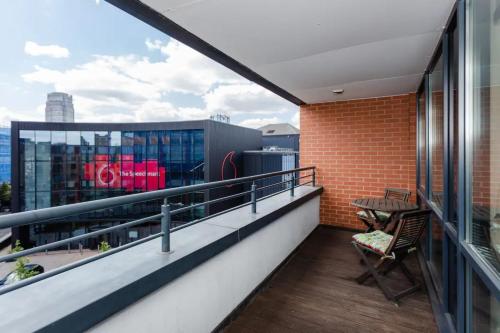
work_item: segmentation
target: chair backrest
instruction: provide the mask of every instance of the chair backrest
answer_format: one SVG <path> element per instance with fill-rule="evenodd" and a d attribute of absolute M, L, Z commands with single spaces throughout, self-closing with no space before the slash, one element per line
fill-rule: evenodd
<path fill-rule="evenodd" d="M 397 251 L 399 251 L 415 247 L 425 228 L 428 222 L 431 210 L 419 210 L 417 211 L 407 212 L 400 215 L 400 219 L 390 245 L 389 246 L 386 251 L 387 254 Z"/>
<path fill-rule="evenodd" d="M 402 189 L 390 188 L 386 188 L 384 197 L 387 199 L 395 199 L 404 201 L 408 201 L 411 194 L 410 190 Z"/>

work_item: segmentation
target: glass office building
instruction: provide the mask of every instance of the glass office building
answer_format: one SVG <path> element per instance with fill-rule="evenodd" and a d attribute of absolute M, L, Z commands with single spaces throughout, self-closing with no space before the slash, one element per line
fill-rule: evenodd
<path fill-rule="evenodd" d="M 11 179 L 11 137 L 10 128 L 0 128 L 0 184 L 4 182 L 10 183 Z"/>
<path fill-rule="evenodd" d="M 187 130 L 143 131 L 62 131 L 20 130 L 19 135 L 19 144 L 21 211 L 50 207 L 132 193 L 196 184 L 204 181 L 203 167 L 199 167 L 204 163 L 204 130 Z"/>
<path fill-rule="evenodd" d="M 226 149 L 222 143 L 216 144 L 217 137 L 228 142 L 228 151 L 260 148 L 260 132 L 226 124 L 222 124 L 211 121 L 184 122 L 132 124 L 70 124 L 13 122 L 15 143 L 13 158 L 17 165 L 13 179 L 13 211 L 27 211 L 135 193 L 197 184 L 208 181 L 220 179 L 216 171 L 220 171 L 219 163 Z M 153 201 L 126 207 L 69 217 L 64 222 L 42 226 L 34 225 L 25 230 L 19 229 L 14 236 L 29 244 L 41 244 L 118 223 L 159 212 L 161 203 Z M 150 234 L 159 228 L 158 223 L 154 222 L 105 238 L 115 246 Z M 169 198 L 173 209 L 206 200 L 213 195 L 209 193 L 200 192 Z M 200 206 L 181 214 L 175 215 L 174 225 L 201 218 L 208 214 L 207 207 Z M 208 158 L 207 139 L 220 148 L 210 150 L 212 158 Z M 234 138 L 230 136 L 246 137 L 243 132 L 251 131 L 250 140 Z M 215 163 L 212 174 L 208 173 L 210 159 Z M 83 245 L 92 247 L 97 244 L 86 243 Z M 208 135 L 209 131 L 214 138 Z"/>

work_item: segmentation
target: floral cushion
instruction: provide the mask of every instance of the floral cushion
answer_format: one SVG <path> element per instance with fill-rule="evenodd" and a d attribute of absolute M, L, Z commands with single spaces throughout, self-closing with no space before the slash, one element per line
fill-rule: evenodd
<path fill-rule="evenodd" d="M 364 233 L 356 234 L 352 237 L 355 242 L 376 252 L 380 254 L 385 254 L 386 251 L 392 240 L 393 236 L 385 233 L 377 229 L 376 231 L 368 233 Z"/>
<path fill-rule="evenodd" d="M 387 221 L 390 218 L 391 214 L 392 213 L 380 211 L 375 211 L 379 219 L 383 222 Z M 361 218 L 367 219 L 367 215 L 366 211 L 362 210 L 364 211 L 359 211 L 358 210 L 357 215 Z"/>

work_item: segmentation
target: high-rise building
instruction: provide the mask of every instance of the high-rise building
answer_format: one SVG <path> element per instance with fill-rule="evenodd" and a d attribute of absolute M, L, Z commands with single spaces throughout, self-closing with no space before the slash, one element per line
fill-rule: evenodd
<path fill-rule="evenodd" d="M 45 112 L 45 118 L 46 122 L 74 122 L 74 109 L 72 100 L 72 96 L 68 94 L 59 92 L 48 93 L 47 98 Z"/>

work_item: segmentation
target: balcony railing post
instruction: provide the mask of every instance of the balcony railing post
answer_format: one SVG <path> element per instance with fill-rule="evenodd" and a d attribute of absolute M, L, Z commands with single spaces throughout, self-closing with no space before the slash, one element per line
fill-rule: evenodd
<path fill-rule="evenodd" d="M 162 218 L 161 219 L 162 244 L 162 252 L 170 252 L 170 227 L 171 221 L 170 206 L 168 203 L 167 199 L 164 199 L 164 203 L 161 207 Z"/>
<path fill-rule="evenodd" d="M 290 196 L 294 197 L 294 191 L 296 180 L 295 173 L 292 173 L 291 185 L 290 190 Z"/>
<path fill-rule="evenodd" d="M 312 186 L 315 187 L 316 185 L 316 173 L 314 167 L 312 170 Z"/>
<path fill-rule="evenodd" d="M 251 186 L 251 201 L 252 213 L 255 214 L 256 212 L 257 201 L 256 200 L 256 185 L 254 181 Z"/>

